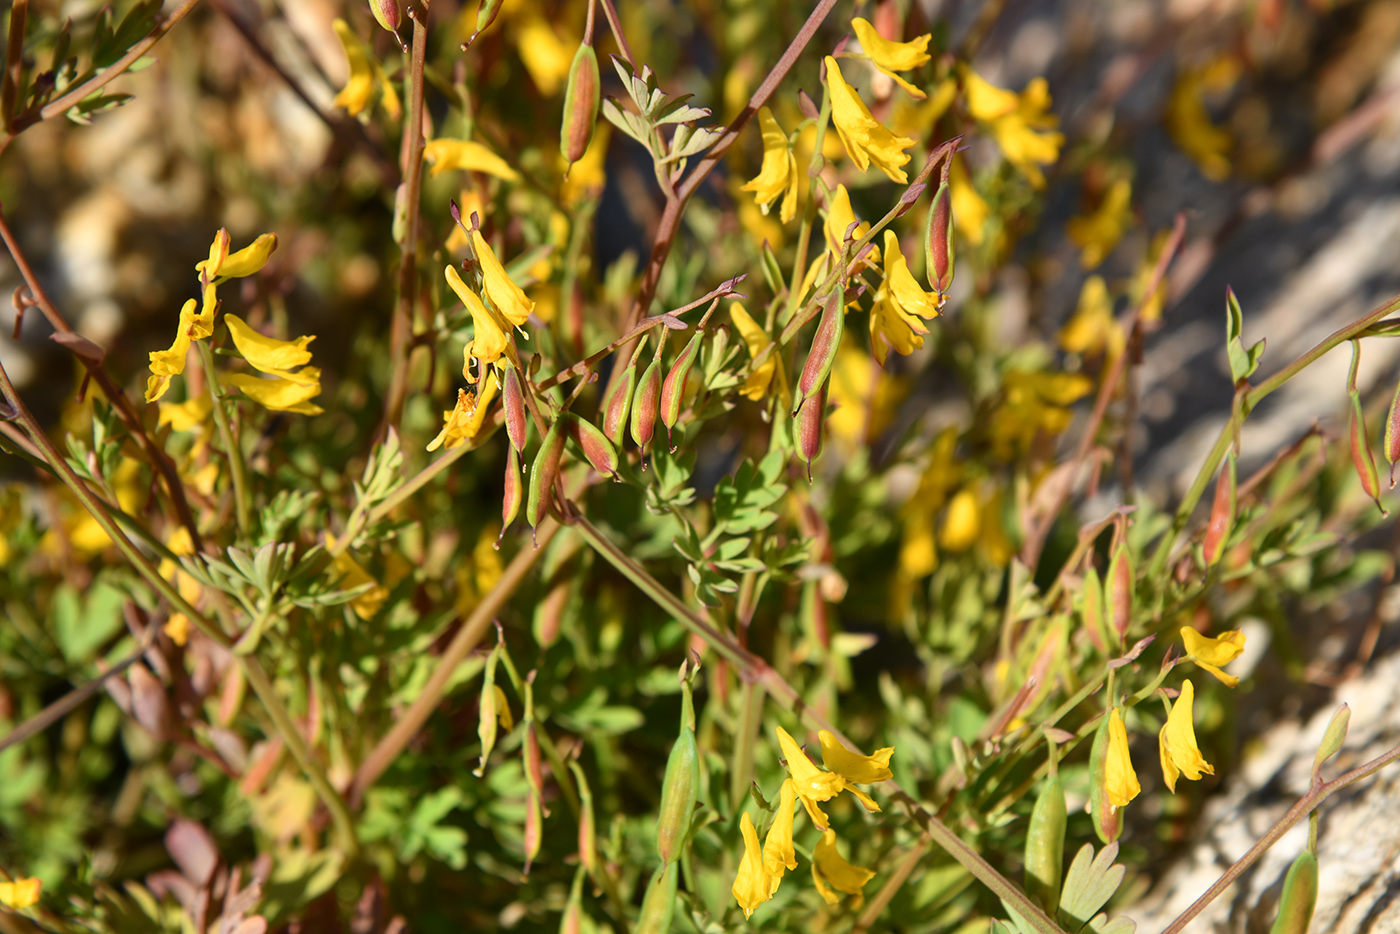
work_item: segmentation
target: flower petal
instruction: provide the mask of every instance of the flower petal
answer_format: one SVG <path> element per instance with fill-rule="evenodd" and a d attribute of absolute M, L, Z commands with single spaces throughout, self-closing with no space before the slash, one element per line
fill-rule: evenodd
<path fill-rule="evenodd" d="M 534 302 L 528 298 L 522 289 L 510 278 L 479 230 L 473 230 L 471 236 L 473 251 L 482 270 L 483 290 L 486 300 L 490 302 L 494 309 L 512 325 L 518 327 L 524 324 L 534 309 Z"/>
<path fill-rule="evenodd" d="M 234 343 L 241 355 L 256 369 L 291 379 L 293 375 L 285 371 L 308 364 L 313 356 L 306 348 L 310 341 L 315 339 L 314 335 L 303 336 L 289 342 L 268 337 L 253 329 L 237 315 L 227 314 L 225 320 Z"/>
<path fill-rule="evenodd" d="M 758 842 L 757 833 L 750 815 L 745 811 L 741 816 L 740 827 L 745 846 L 745 851 L 740 863 L 731 891 L 739 905 L 744 909 L 746 918 L 760 905 L 769 899 L 775 888 L 764 866 L 763 854 Z"/>
<path fill-rule="evenodd" d="M 831 732 L 822 729 L 819 733 L 823 762 L 827 768 L 840 775 L 848 782 L 867 784 L 879 783 L 892 778 L 892 772 L 888 767 L 894 748 L 890 747 L 880 749 L 870 756 L 865 756 L 847 749 Z"/>
<path fill-rule="evenodd" d="M 793 840 L 794 816 L 797 795 L 795 783 L 790 777 L 784 781 L 780 789 L 780 799 L 775 817 L 766 837 L 763 848 L 763 858 L 765 869 L 770 875 L 781 878 L 785 870 L 795 869 L 797 865 Z"/>
<path fill-rule="evenodd" d="M 1124 807 L 1140 793 L 1140 785 L 1131 762 L 1126 731 L 1117 707 L 1110 712 L 1109 731 L 1109 742 L 1105 764 L 1105 791 L 1111 806 Z"/>
<path fill-rule="evenodd" d="M 504 160 L 482 144 L 471 141 L 446 138 L 440 138 L 426 143 L 424 147 L 424 157 L 431 164 L 430 175 L 434 177 L 451 170 L 461 170 L 474 171 L 495 176 L 508 181 L 518 180 L 520 174 Z"/>

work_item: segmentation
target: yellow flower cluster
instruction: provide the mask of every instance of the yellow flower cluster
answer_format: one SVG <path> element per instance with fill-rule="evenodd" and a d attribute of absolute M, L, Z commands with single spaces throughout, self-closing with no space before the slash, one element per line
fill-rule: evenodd
<path fill-rule="evenodd" d="M 0 882 L 0 904 L 12 909 L 20 910 L 31 907 L 38 902 L 42 886 L 40 880 L 36 878 L 16 878 L 12 881 Z"/>
<path fill-rule="evenodd" d="M 383 69 L 360 37 L 356 36 L 345 20 L 338 18 L 331 23 L 347 57 L 349 76 L 346 84 L 332 101 L 333 105 L 345 109 L 350 116 L 357 116 L 368 106 L 376 87 L 380 88 L 381 103 L 390 118 L 396 120 L 402 115 L 402 105 L 393 84 L 388 78 Z"/>
<path fill-rule="evenodd" d="M 824 769 L 817 768 L 787 731 L 778 727 L 775 732 L 790 775 L 781 785 L 776 814 L 761 848 L 751 816 L 743 812 L 740 823 L 745 849 L 731 892 L 748 916 L 776 892 L 785 872 L 798 867 L 793 839 L 795 807 L 799 800 L 822 836 L 814 850 L 812 871 L 815 887 L 829 905 L 839 902 L 839 892 L 860 897 L 864 886 L 874 875 L 873 871 L 847 863 L 836 848 L 836 836 L 819 805 L 848 790 L 870 811 L 880 811 L 878 803 L 854 785 L 880 783 L 893 777 L 888 765 L 894 748 L 882 748 L 869 757 L 848 750 L 828 730 L 819 732 Z"/>
<path fill-rule="evenodd" d="M 1049 112 L 1051 101 L 1046 80 L 1042 77 L 1033 79 L 1020 94 L 995 86 L 967 67 L 962 68 L 964 91 L 969 112 L 997 142 L 1005 158 L 1019 169 L 1034 187 L 1041 188 L 1045 183 L 1042 167 L 1055 163 L 1065 140 L 1063 134 L 1057 131 L 1058 118 Z"/>

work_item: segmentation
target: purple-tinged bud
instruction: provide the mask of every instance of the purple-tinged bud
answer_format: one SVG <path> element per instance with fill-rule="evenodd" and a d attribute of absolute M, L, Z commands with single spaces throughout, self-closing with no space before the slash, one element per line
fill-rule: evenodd
<path fill-rule="evenodd" d="M 495 543 L 495 547 L 498 551 L 505 532 L 517 517 L 523 500 L 523 490 L 518 451 L 512 446 L 508 446 L 504 485 L 501 531 Z"/>
<path fill-rule="evenodd" d="M 638 378 L 638 371 L 635 361 L 627 366 L 622 375 L 614 384 L 609 395 L 604 402 L 602 431 L 615 448 L 620 448 L 623 442 L 627 423 Z"/>
<path fill-rule="evenodd" d="M 403 50 L 408 51 L 398 32 L 402 22 L 402 9 L 399 0 L 369 0 L 369 5 L 374 18 L 382 28 L 394 35 L 396 41 Z"/>
<path fill-rule="evenodd" d="M 561 128 L 560 149 L 566 161 L 572 164 L 582 157 L 593 137 L 600 105 L 600 77 L 598 61 L 593 46 L 586 42 L 579 46 L 570 69 L 566 91 Z"/>
<path fill-rule="evenodd" d="M 666 376 L 660 394 L 660 414 L 662 422 L 667 428 L 670 449 L 673 453 L 677 448 L 672 440 L 672 430 L 678 420 L 688 377 L 698 355 L 704 330 L 697 330 L 675 361 Z"/>
<path fill-rule="evenodd" d="M 808 399 L 824 386 L 836 358 L 844 331 L 845 310 L 842 301 L 842 290 L 835 287 L 826 299 L 798 384 L 798 398 L 793 412 L 794 418 Z"/>
<path fill-rule="evenodd" d="M 798 439 L 800 452 L 806 461 L 807 469 L 807 479 L 811 482 L 811 463 L 819 455 L 823 445 L 824 424 L 826 415 L 826 402 L 827 390 L 824 384 L 812 399 L 803 405 L 798 414 Z"/>
<path fill-rule="evenodd" d="M 561 417 L 566 420 L 569 437 L 578 445 L 586 461 L 602 476 L 616 479 L 619 462 L 618 453 L 603 431 L 593 424 L 572 413 L 568 413 Z"/>
<path fill-rule="evenodd" d="M 955 260 L 952 232 L 951 186 L 945 179 L 935 194 L 930 209 L 925 243 L 926 249 L 926 272 L 931 287 L 942 295 L 947 293 L 953 278 Z"/>
<path fill-rule="evenodd" d="M 630 421 L 630 433 L 637 446 L 644 450 L 651 441 L 653 436 L 658 413 L 661 378 L 659 358 L 655 358 L 643 373 L 636 387 L 631 406 Z"/>
<path fill-rule="evenodd" d="M 505 425 L 510 444 L 517 451 L 523 451 L 526 443 L 527 431 L 527 419 L 523 388 L 517 368 L 509 363 L 505 363 L 497 368 L 504 371 L 502 378 L 502 402 Z"/>
<path fill-rule="evenodd" d="M 1236 509 L 1237 473 L 1235 456 L 1231 452 L 1217 478 L 1213 502 L 1203 542 L 1203 558 L 1207 568 L 1213 567 L 1221 557 L 1234 525 Z M 1373 474 L 1375 469 L 1372 463 Z"/>

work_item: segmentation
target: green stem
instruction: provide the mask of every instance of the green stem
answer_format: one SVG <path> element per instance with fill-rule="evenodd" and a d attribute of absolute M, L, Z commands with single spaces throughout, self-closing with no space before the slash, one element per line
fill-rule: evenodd
<path fill-rule="evenodd" d="M 764 693 L 762 685 L 755 681 L 745 680 L 743 684 L 742 706 L 733 754 L 730 795 L 731 807 L 737 808 L 750 782 L 753 770 L 754 751 L 764 705 Z"/>
<path fill-rule="evenodd" d="M 229 464 L 234 496 L 236 522 L 241 537 L 247 538 L 250 526 L 246 471 L 242 449 L 233 431 L 222 402 L 226 397 L 219 383 L 212 353 L 208 341 L 196 341 L 213 403 L 212 412 Z"/>

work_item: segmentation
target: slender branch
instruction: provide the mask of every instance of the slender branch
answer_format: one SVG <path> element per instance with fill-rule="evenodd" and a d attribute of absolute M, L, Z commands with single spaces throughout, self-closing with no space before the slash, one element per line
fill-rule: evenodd
<path fill-rule="evenodd" d="M 1161 934 L 1178 934 L 1216 898 L 1232 884 L 1288 831 L 1334 793 L 1376 773 L 1385 766 L 1400 759 L 1400 745 L 1373 760 L 1338 777 L 1331 782 L 1316 784 L 1253 846 L 1238 860 L 1203 894 L 1165 929 Z"/>
<path fill-rule="evenodd" d="M 605 15 L 614 38 L 624 59 L 632 69 L 635 74 L 638 70 L 636 59 L 625 36 L 621 21 L 614 4 L 613 0 L 601 0 Z"/>
<path fill-rule="evenodd" d="M 158 20 L 156 27 L 148 35 L 133 46 L 120 58 L 101 72 L 36 111 L 32 110 L 16 118 L 11 132 L 16 135 L 35 123 L 61 115 L 101 89 L 128 70 L 167 33 L 190 13 L 198 4 L 200 0 L 184 0 L 164 20 Z"/>
<path fill-rule="evenodd" d="M 8 134 L 11 129 L 11 119 L 17 103 L 19 80 L 24 66 L 23 57 L 23 49 L 28 7 L 28 0 L 14 0 L 10 15 L 8 38 L 5 54 L 3 74 L 0 78 L 0 125 Z"/>
<path fill-rule="evenodd" d="M 247 536 L 250 526 L 246 471 L 242 449 L 229 423 L 228 415 L 223 406 L 225 395 L 218 381 L 212 353 L 207 341 L 198 341 L 198 349 L 213 404 L 211 411 L 229 463 L 234 498 L 236 522 L 240 535 Z"/>
<path fill-rule="evenodd" d="M 904 859 L 859 916 L 853 929 L 854 934 L 862 934 L 871 927 L 898 891 L 903 886 L 918 864 L 929 851 L 931 845 L 927 839 L 922 839 L 909 850 Z"/>
<path fill-rule="evenodd" d="M 405 78 L 408 107 L 401 158 L 403 208 L 405 221 L 399 278 L 399 295 L 391 330 L 391 377 L 385 401 L 384 427 L 398 427 L 406 396 L 414 313 L 418 291 L 417 268 L 418 238 L 424 141 L 423 136 L 424 78 L 426 52 L 428 3 L 424 1 L 420 7 L 409 4 L 409 14 L 413 21 L 413 39 L 409 69 Z"/>

